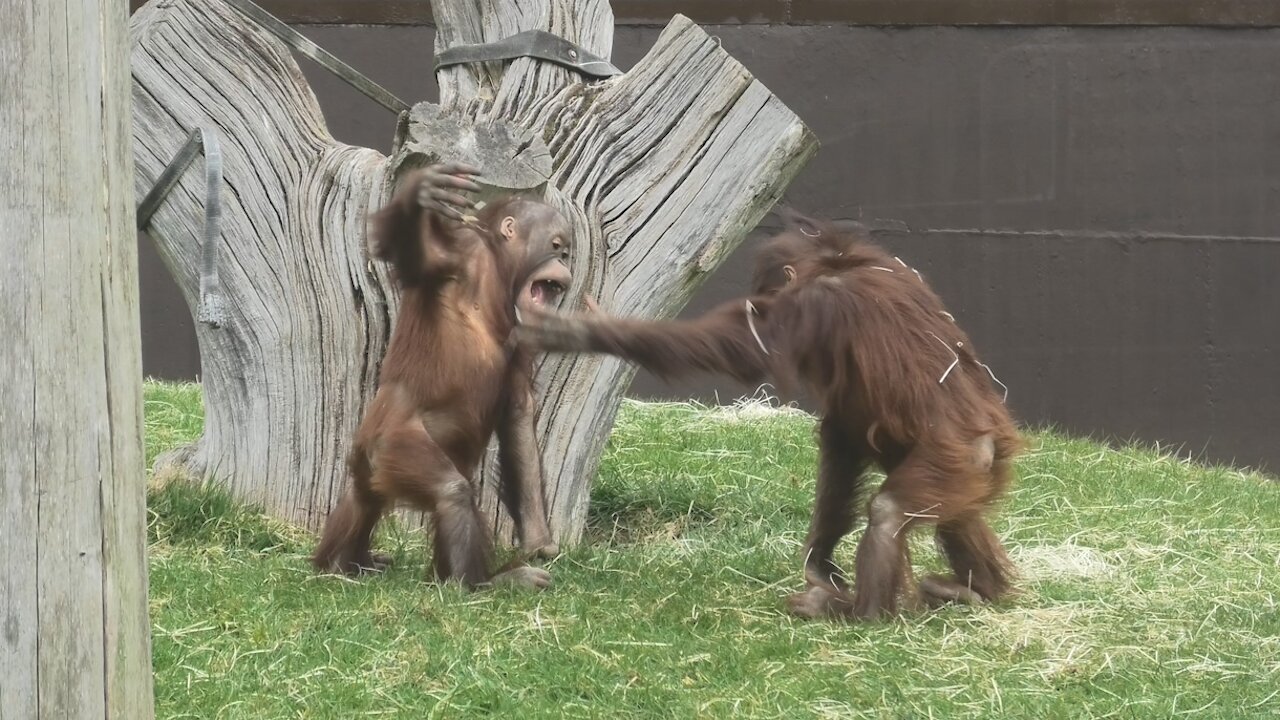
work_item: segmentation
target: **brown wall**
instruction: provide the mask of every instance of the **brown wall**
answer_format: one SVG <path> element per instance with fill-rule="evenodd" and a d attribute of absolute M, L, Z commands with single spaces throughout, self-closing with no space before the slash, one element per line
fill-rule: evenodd
<path fill-rule="evenodd" d="M 1027 422 L 1056 424 L 1073 432 L 1178 444 L 1214 459 L 1280 468 L 1275 429 L 1280 423 L 1280 290 L 1269 277 L 1280 264 L 1280 93 L 1271 70 L 1280 64 L 1279 18 L 1266 15 L 1280 3 L 1221 2 L 1216 18 L 1265 27 L 853 27 L 788 16 L 785 24 L 718 24 L 705 27 L 814 129 L 824 146 L 791 188 L 790 201 L 816 214 L 886 221 L 904 228 L 885 243 L 929 277 L 1011 392 L 1010 404 Z M 408 101 L 434 98 L 431 28 L 403 24 L 374 26 L 304 26 L 302 31 Z M 148 373 L 187 378 L 197 370 L 189 316 L 147 243 L 143 245 L 144 362 Z M 337 139 L 387 150 L 394 122 L 390 114 L 303 61 Z M 618 27 L 613 62 L 628 69 L 652 43 L 660 28 L 647 24 L 641 2 L 614 2 L 635 24 Z M 710 379 L 669 385 L 641 375 L 632 389 L 637 396 L 732 398 L 750 390 Z M 750 253 L 744 248 L 710 279 L 688 308 L 692 313 L 742 290 Z M 1150 3 L 1093 3 L 1103 25 L 1119 6 L 1138 14 L 1126 22 L 1159 22 Z M 726 2 L 687 3 L 708 13 Z M 829 12 L 874 5 L 855 1 Z M 1058 4 L 1027 2 L 1047 13 Z M 373 3 L 347 0 L 345 10 Z M 822 4 L 789 3 L 793 11 Z"/>

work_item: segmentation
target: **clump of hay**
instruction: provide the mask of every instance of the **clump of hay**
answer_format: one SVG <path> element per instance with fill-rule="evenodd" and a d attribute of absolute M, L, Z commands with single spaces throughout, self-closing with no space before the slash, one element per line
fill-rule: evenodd
<path fill-rule="evenodd" d="M 762 385 L 751 395 L 741 397 L 731 403 L 725 404 L 719 403 L 707 405 L 695 400 L 680 402 L 656 402 L 626 401 L 651 407 L 666 407 L 686 409 L 694 411 L 698 421 L 707 421 L 729 423 L 747 423 L 787 418 L 813 419 L 813 415 L 797 407 L 794 402 L 784 404 L 775 396 L 770 393 L 768 385 Z"/>
<path fill-rule="evenodd" d="M 1107 577 L 1115 569 L 1104 554 L 1093 548 L 1077 545 L 1072 540 L 1062 544 L 1025 546 L 1010 548 L 1010 555 L 1021 576 L 1030 581 L 1051 580 L 1069 578 L 1096 579 Z"/>
<path fill-rule="evenodd" d="M 811 418 L 810 414 L 797 407 L 793 403 L 779 404 L 775 398 L 763 392 L 763 387 L 753 396 L 745 396 L 728 405 L 720 405 L 706 410 L 714 418 L 727 422 L 749 422 L 782 418 Z"/>

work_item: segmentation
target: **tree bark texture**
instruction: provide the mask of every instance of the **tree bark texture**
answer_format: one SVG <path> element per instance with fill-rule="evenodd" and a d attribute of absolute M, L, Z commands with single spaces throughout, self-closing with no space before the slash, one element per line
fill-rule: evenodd
<path fill-rule="evenodd" d="M 199 443 L 165 460 L 196 474 L 225 481 L 239 497 L 263 503 L 271 512 L 317 529 L 345 483 L 344 456 L 363 407 L 371 397 L 398 300 L 383 267 L 370 262 L 364 247 L 365 215 L 383 204 L 405 171 L 436 160 L 460 160 L 479 164 L 494 191 L 534 189 L 569 217 L 575 228 L 573 300 L 586 291 L 610 313 L 670 317 L 762 217 L 817 146 L 814 137 L 795 116 L 695 24 L 678 15 L 648 54 L 626 75 L 594 82 L 560 66 L 531 58 L 441 68 L 439 103 L 420 103 L 400 118 L 392 156 L 337 143 L 328 135 L 315 99 L 286 48 L 219 0 L 154 0 L 133 16 L 133 58 L 138 190 L 145 192 L 194 127 L 213 127 L 222 139 L 226 193 L 218 260 L 228 320 L 198 327 L 206 402 L 206 431 Z M 573 544 L 581 535 L 591 480 L 632 370 L 611 359 L 552 357 L 543 360 L 536 378 L 541 391 L 538 425 L 553 533 L 561 544 Z M 475 0 L 434 2 L 438 51 L 458 44 L 495 41 L 529 29 L 549 30 L 604 58 L 612 51 L 612 12 L 603 0 Z M 190 172 L 151 221 L 150 233 L 192 308 L 197 308 L 202 179 Z M 494 448 L 479 481 L 485 508 L 507 539 L 512 528 L 497 500 Z"/>
<path fill-rule="evenodd" d="M 0 524 L 0 718 L 151 718 L 153 714 L 145 546 L 145 477 L 143 465 L 140 343 L 126 24 L 127 7 L 113 0 L 0 0 L 0 223 L 0 338 Z"/>

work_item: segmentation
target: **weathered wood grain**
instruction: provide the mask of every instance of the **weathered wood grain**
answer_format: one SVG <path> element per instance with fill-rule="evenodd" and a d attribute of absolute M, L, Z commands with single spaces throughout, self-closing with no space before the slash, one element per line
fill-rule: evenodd
<path fill-rule="evenodd" d="M 159 463 L 181 462 L 198 476 L 218 476 L 238 497 L 261 503 L 282 516 L 316 528 L 342 483 L 346 447 L 373 388 L 390 327 L 386 275 L 363 252 L 364 219 L 372 200 L 385 190 L 384 157 L 375 151 L 341 145 L 329 136 L 312 92 L 286 49 L 222 2 L 151 3 L 132 17 L 137 191 L 148 189 L 191 129 L 211 126 L 221 141 L 226 188 L 219 251 L 226 320 L 219 328 L 197 323 L 206 407 L 206 431 L 200 442 Z M 149 231 L 191 308 L 197 306 L 204 178 L 189 171 L 156 213 Z"/>
<path fill-rule="evenodd" d="M 230 320 L 222 328 L 198 327 L 208 419 L 200 443 L 168 459 L 199 475 L 219 477 L 240 497 L 262 502 L 274 513 L 318 528 L 345 480 L 342 460 L 361 409 L 370 398 L 396 306 L 396 293 L 365 253 L 363 216 L 384 202 L 397 177 L 410 167 L 439 160 L 480 162 L 493 188 L 539 189 L 572 220 L 577 234 L 571 298 L 586 290 L 616 313 L 670 316 L 770 207 L 817 145 L 802 123 L 694 23 L 677 16 L 645 59 L 624 76 L 590 84 L 564 67 L 529 59 L 441 69 L 439 104 L 418 103 L 396 129 L 392 157 L 335 143 L 325 129 L 314 98 L 285 48 L 217 0 L 155 0 L 133 16 L 137 189 L 145 192 L 192 127 L 212 126 L 221 134 L 228 192 L 219 255 Z M 537 376 L 544 395 L 538 422 L 553 532 L 564 545 L 577 541 L 583 527 L 590 483 L 631 370 L 614 361 L 595 358 L 547 358 Z M 604 0 L 471 0 L 435 2 L 438 47 L 495 40 L 529 29 L 548 29 L 605 58 L 612 52 L 612 13 Z M 193 308 L 196 296 L 201 181 L 186 177 L 152 222 L 151 235 Z M 496 499 L 493 450 L 479 480 L 488 512 L 505 536 L 511 528 Z"/>
<path fill-rule="evenodd" d="M 4 264 L 0 277 L 0 369 L 0 544 L 0 718 L 149 718 L 153 716 L 145 551 L 145 482 L 142 457 L 141 370 L 125 6 L 109 0 L 24 2 L 1 0 L 0 87 L 0 251 Z"/>

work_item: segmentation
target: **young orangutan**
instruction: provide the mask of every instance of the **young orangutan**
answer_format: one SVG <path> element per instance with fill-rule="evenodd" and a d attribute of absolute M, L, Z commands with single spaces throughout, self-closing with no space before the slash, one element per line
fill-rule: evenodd
<path fill-rule="evenodd" d="M 786 212 L 784 231 L 766 243 L 759 253 L 752 297 L 729 302 L 693 320 L 657 322 L 611 318 L 595 313 L 573 316 L 527 312 L 517 332 L 522 341 L 544 350 L 607 353 L 635 362 L 660 375 L 712 370 L 754 384 L 771 374 L 784 388 L 797 381 L 820 405 L 820 455 L 814 511 L 806 546 L 806 590 L 789 597 L 789 607 L 796 615 L 872 619 L 898 613 L 900 595 L 915 600 L 906 535 L 915 525 L 935 524 L 937 542 L 954 574 L 923 578 L 918 589 L 929 603 L 994 601 L 1009 592 L 1011 568 L 1005 551 L 984 517 L 1010 483 L 1012 458 L 1020 446 L 1020 437 L 986 366 L 979 361 L 971 342 L 917 272 L 867 241 L 862 227 L 821 222 Z M 868 505 L 869 525 L 857 548 L 853 591 L 832 558 L 835 545 L 851 530 L 866 468 L 875 461 L 888 476 Z"/>
<path fill-rule="evenodd" d="M 379 387 L 356 434 L 349 456 L 350 484 L 330 516 L 312 561 L 319 570 L 351 574 L 383 567 L 389 558 L 371 553 L 371 534 L 382 515 L 398 501 L 431 513 L 434 526 L 434 569 L 440 581 L 456 579 L 468 587 L 503 582 L 538 588 L 550 583 L 548 572 L 518 562 L 493 574 L 491 530 L 477 508 L 472 480 L 495 428 L 500 442 L 501 496 L 515 522 L 522 547 L 531 554 L 549 557 L 557 553 L 547 523 L 538 448 L 535 440 L 531 352 L 508 341 L 518 312 L 555 304 L 572 280 L 566 262 L 572 233 L 568 222 L 554 209 L 538 201 L 510 197 L 490 204 L 471 217 L 475 205 L 456 191 L 478 191 L 476 168 L 457 164 L 431 166 L 406 178 L 387 206 L 370 217 L 369 244 L 372 256 L 390 262 L 402 291 L 399 314 L 380 372 Z"/>

